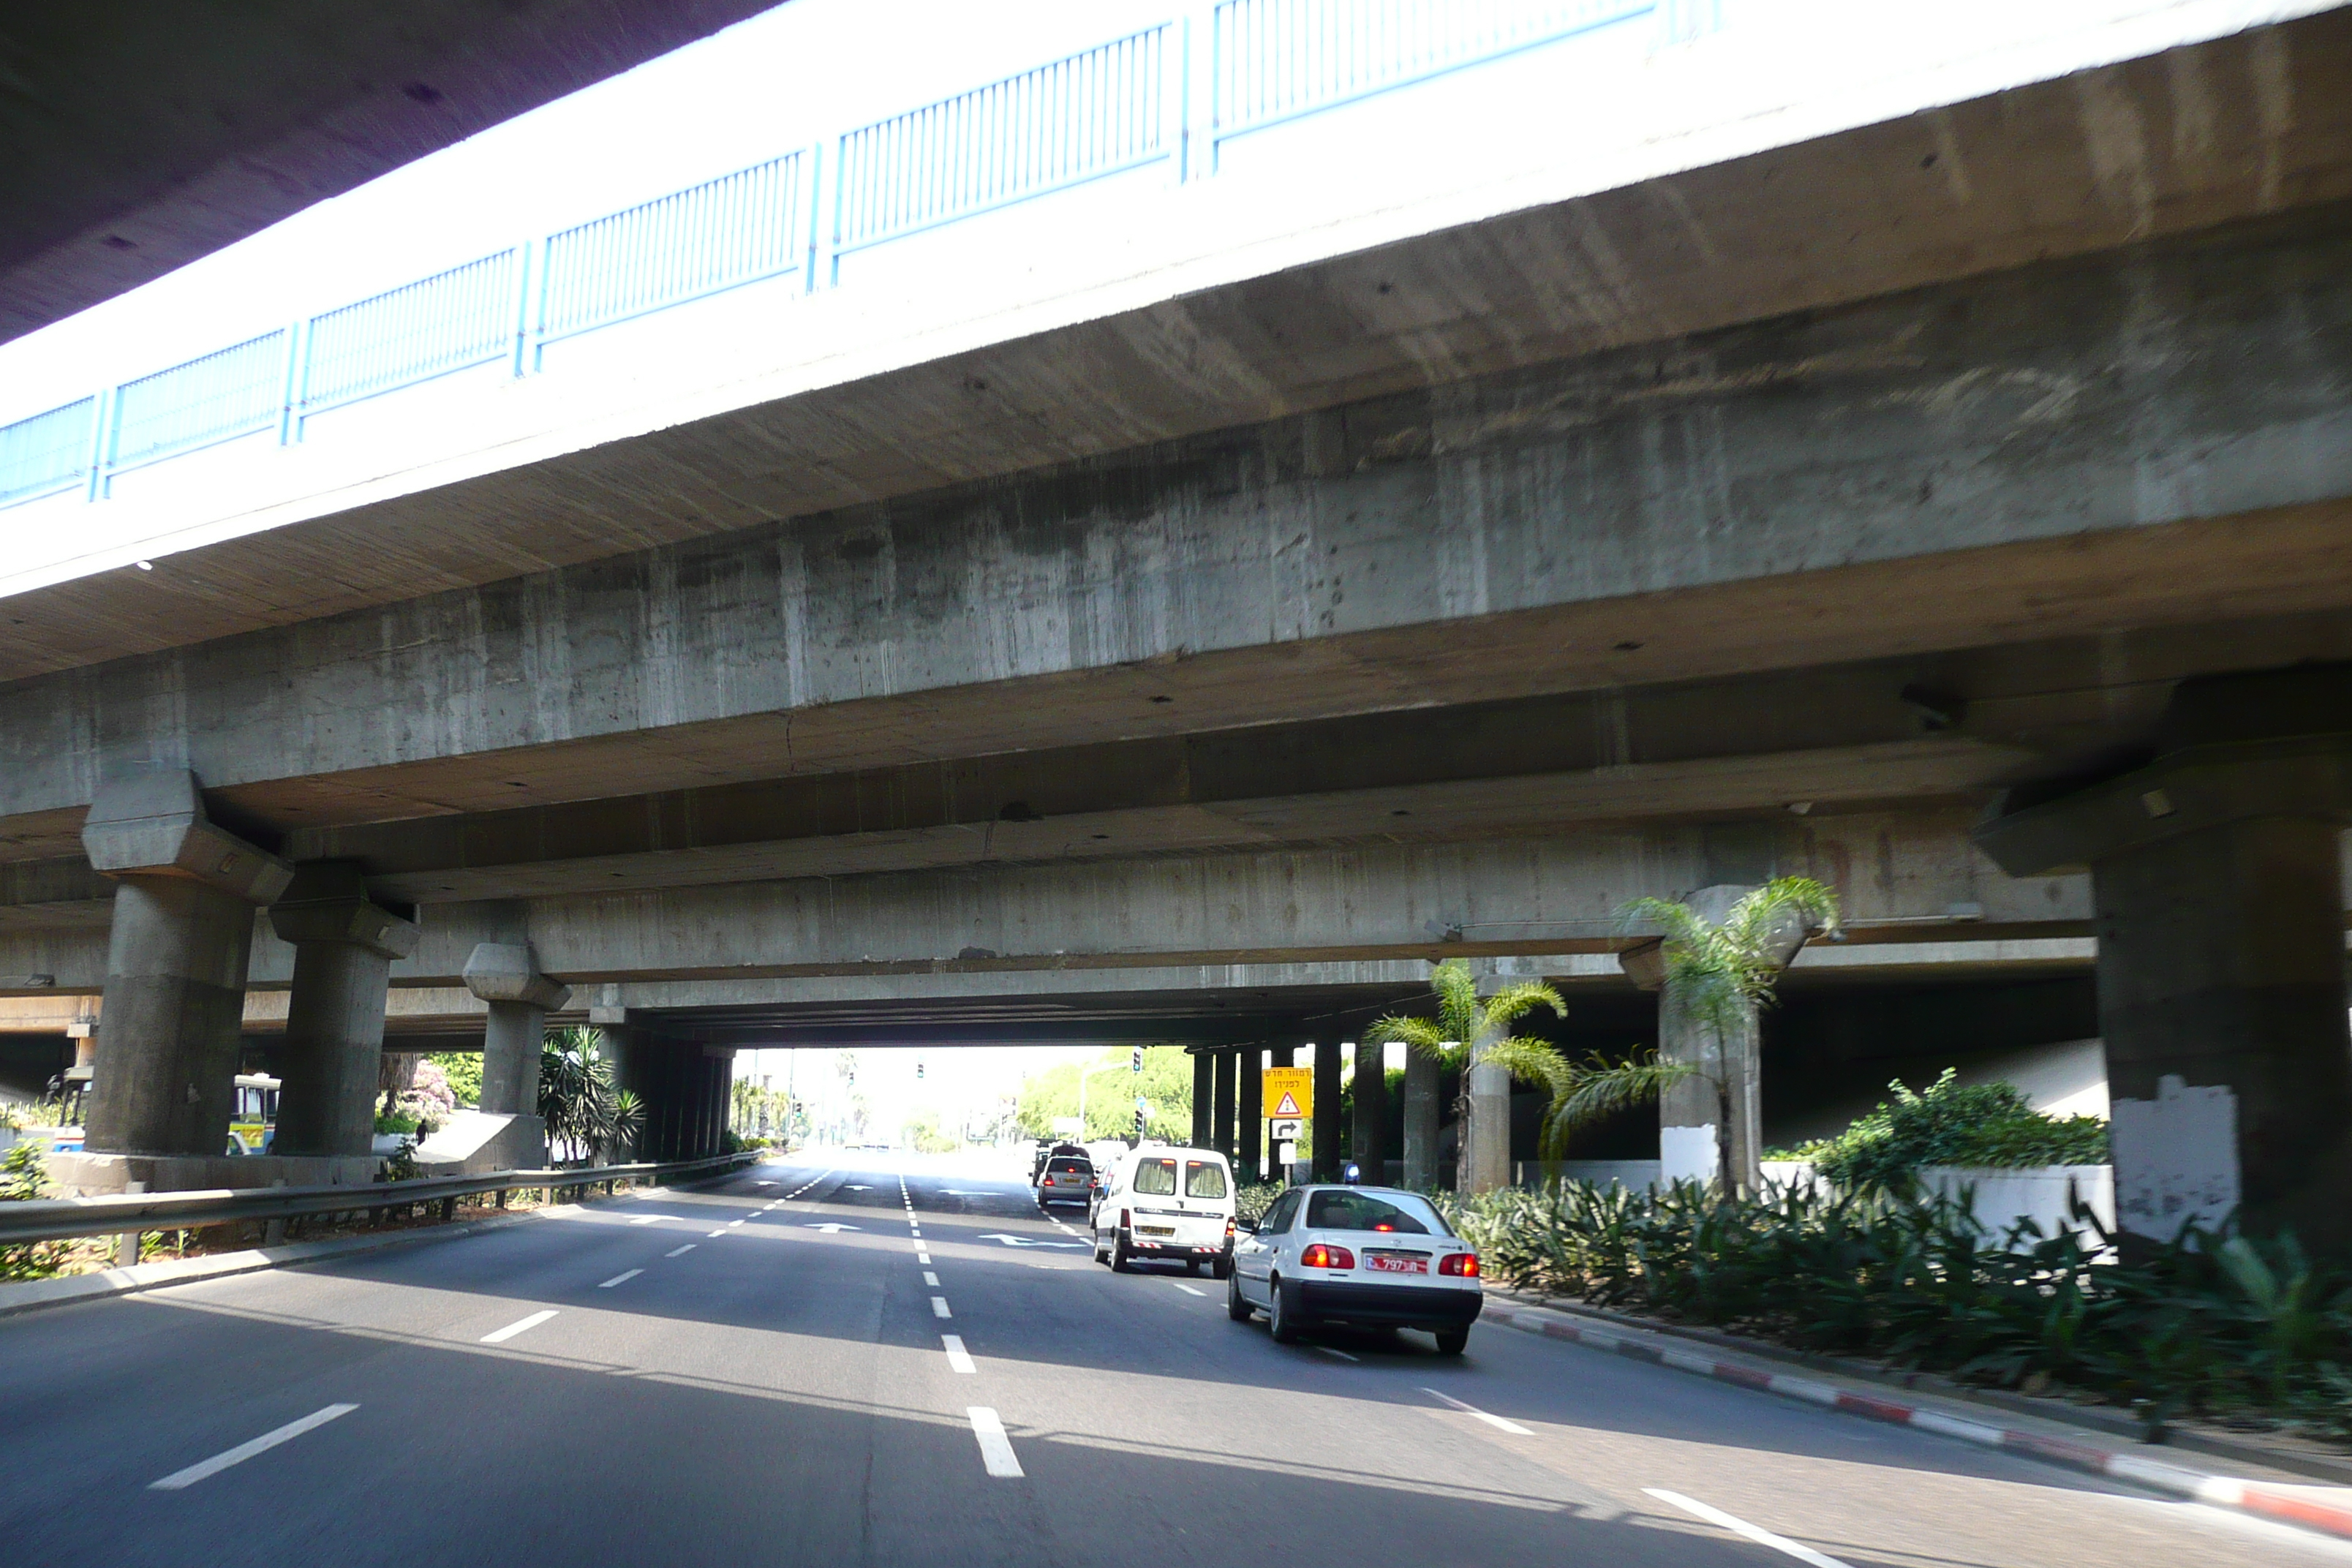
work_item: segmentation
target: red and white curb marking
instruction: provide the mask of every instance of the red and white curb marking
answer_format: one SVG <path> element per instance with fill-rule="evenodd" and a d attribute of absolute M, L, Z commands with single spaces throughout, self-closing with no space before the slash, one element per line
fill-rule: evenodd
<path fill-rule="evenodd" d="M 2319 1486 L 2294 1489 L 2211 1475 L 2141 1457 L 2033 1431 L 2011 1428 L 1713 1357 L 1490 1298 L 1483 1316 L 1519 1330 L 1897 1426 L 1904 1426 L 2087 1471 L 2194 1501 L 2352 1539 L 2352 1489 Z"/>

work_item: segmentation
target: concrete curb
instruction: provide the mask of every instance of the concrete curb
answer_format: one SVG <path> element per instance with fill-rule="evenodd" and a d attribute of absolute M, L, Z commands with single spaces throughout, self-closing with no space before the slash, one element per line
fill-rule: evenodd
<path fill-rule="evenodd" d="M 0 1318 L 77 1301 L 107 1299 L 164 1287 L 390 1249 L 397 1247 L 476 1236 L 541 1217 L 553 1210 L 542 1209 L 457 1224 L 434 1225 L 372 1236 L 352 1237 L 152 1263 L 0 1286 Z"/>
<path fill-rule="evenodd" d="M 2352 1488 L 2286 1485 L 2216 1475 L 2042 1432 L 2002 1426 L 1958 1413 L 1861 1393 L 1816 1380 L 1717 1358 L 1637 1331 L 1587 1326 L 1550 1310 L 1527 1307 L 1490 1294 L 1484 1317 L 1512 1328 L 1892 1425 L 1904 1426 L 2099 1475 L 2183 1499 L 2352 1540 Z"/>

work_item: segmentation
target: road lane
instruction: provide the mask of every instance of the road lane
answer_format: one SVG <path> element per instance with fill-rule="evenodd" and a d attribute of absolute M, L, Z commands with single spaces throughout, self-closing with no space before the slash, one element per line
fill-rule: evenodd
<path fill-rule="evenodd" d="M 1024 1186 L 962 1163 L 872 1154 L 768 1165 L 708 1189 L 608 1200 L 464 1240 L 72 1307 L 0 1323 L 0 1407 L 38 1417 L 0 1424 L 0 1533 L 29 1561 L 162 1563 L 371 1563 L 449 1557 L 502 1563 L 1181 1563 L 1270 1555 L 1290 1568 L 1385 1563 L 1787 1563 L 1780 1542 L 1854 1568 L 1920 1564 L 2272 1567 L 2352 1562 L 2352 1551 L 1916 1433 L 1876 1426 L 1491 1327 L 1474 1332 L 1467 1356 L 1443 1359 L 1425 1336 L 1330 1334 L 1288 1348 L 1225 1318 L 1221 1285 L 1158 1265 L 1116 1277 L 1036 1208 Z M 148 1486 L 271 1433 L 296 1434 L 169 1495 Z"/>

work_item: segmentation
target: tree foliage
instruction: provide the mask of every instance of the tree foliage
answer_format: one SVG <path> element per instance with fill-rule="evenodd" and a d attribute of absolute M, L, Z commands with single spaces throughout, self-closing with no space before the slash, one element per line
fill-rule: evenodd
<path fill-rule="evenodd" d="M 1455 1114 L 1466 1123 L 1470 1067 L 1491 1064 L 1549 1093 L 1550 1099 L 1542 1121 L 1542 1157 L 1556 1160 L 1579 1130 L 1653 1096 L 1690 1071 L 1687 1067 L 1636 1058 L 1573 1064 L 1544 1039 L 1507 1033 L 1517 1021 L 1545 1006 L 1564 1018 L 1567 1005 L 1553 986 L 1538 983 L 1518 983 L 1481 999 L 1472 970 L 1461 960 L 1448 960 L 1433 969 L 1431 985 L 1438 1005 L 1435 1019 L 1395 1014 L 1378 1020 L 1366 1034 L 1367 1044 L 1399 1042 L 1462 1074 Z"/>
<path fill-rule="evenodd" d="M 1954 1069 L 1947 1068 L 1932 1085 L 1916 1093 L 1898 1079 L 1888 1085 L 1893 1096 L 1836 1136 L 1805 1144 L 1793 1152 L 1796 1158 L 1813 1161 L 1818 1173 L 1841 1186 L 1860 1191 L 1911 1192 L 1919 1166 L 2004 1167 L 2101 1163 L 2107 1159 L 2107 1124 L 2094 1116 L 2053 1117 L 2036 1112 L 2020 1091 L 2005 1082 L 1962 1087 Z"/>
<path fill-rule="evenodd" d="M 1190 1142 L 1192 1127 L 1193 1060 L 1180 1046 L 1146 1047 L 1140 1076 L 1128 1070 L 1132 1048 L 1120 1047 L 1104 1052 L 1097 1060 L 1085 1063 L 1063 1063 L 1024 1078 L 1018 1094 L 1013 1120 L 1023 1136 L 1034 1139 L 1055 1137 L 1054 1121 L 1079 1114 L 1079 1071 L 1087 1074 L 1083 1142 L 1128 1137 L 1134 1131 L 1134 1100 L 1139 1092 L 1150 1105 L 1147 1136 L 1179 1143 Z"/>
<path fill-rule="evenodd" d="M 551 1150 L 561 1144 L 568 1159 L 578 1161 L 610 1155 L 632 1142 L 642 1126 L 643 1112 L 635 1096 L 614 1089 L 610 1066 L 602 1057 L 603 1037 L 598 1029 L 576 1026 L 551 1033 L 543 1042 L 537 1104 Z"/>

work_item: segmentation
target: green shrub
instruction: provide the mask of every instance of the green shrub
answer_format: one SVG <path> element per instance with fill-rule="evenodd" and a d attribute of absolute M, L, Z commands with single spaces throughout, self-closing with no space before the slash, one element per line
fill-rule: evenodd
<path fill-rule="evenodd" d="M 1913 1187 L 1916 1171 L 1922 1165 L 2011 1168 L 2104 1163 L 2107 1158 L 2106 1124 L 2095 1117 L 2053 1117 L 2035 1111 L 2019 1090 L 2005 1082 L 1961 1087 L 1948 1068 L 1927 1089 L 1915 1093 L 1898 1079 L 1888 1085 L 1895 1098 L 1853 1122 L 1843 1133 L 1794 1150 L 1792 1157 L 1812 1161 L 1822 1177 L 1851 1190 L 1906 1193 Z"/>
<path fill-rule="evenodd" d="M 1684 1184 L 1655 1193 L 1568 1182 L 1535 1193 L 1507 1188 L 1467 1202 L 1438 1197 L 1459 1231 L 1479 1249 L 1488 1277 L 1540 1292 L 1738 1329 L 1811 1351 L 1865 1355 L 1999 1385 L 2060 1384 L 2160 1418 L 2185 1413 L 2260 1417 L 2345 1440 L 2352 1432 L 2352 1272 L 2320 1268 L 2287 1237 L 2265 1242 L 2189 1228 L 2177 1243 L 2117 1260 L 2093 1215 L 2078 1206 L 2072 1227 L 2048 1237 L 2029 1221 L 1999 1237 L 1987 1234 L 1958 1198 L 1908 1199 L 1887 1192 L 1782 1191 L 1725 1201 L 1711 1187 Z"/>
<path fill-rule="evenodd" d="M 1240 1186 L 1235 1193 L 1235 1216 L 1238 1223 L 1248 1225 L 1257 1224 L 1287 1187 L 1287 1183 L 1253 1184 Z"/>
<path fill-rule="evenodd" d="M 16 1142 L 0 1156 L 0 1202 L 35 1200 L 46 1195 L 45 1149 L 37 1140 Z M 0 1281 L 44 1278 L 56 1272 L 64 1244 L 49 1242 L 0 1246 Z"/>

